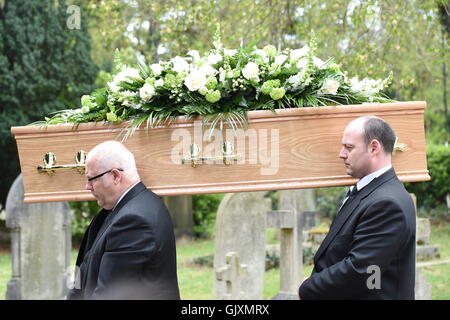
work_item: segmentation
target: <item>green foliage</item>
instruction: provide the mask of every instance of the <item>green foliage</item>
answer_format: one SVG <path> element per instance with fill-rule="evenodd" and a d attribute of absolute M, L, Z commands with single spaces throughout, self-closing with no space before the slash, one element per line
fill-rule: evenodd
<path fill-rule="evenodd" d="M 97 69 L 90 59 L 90 41 L 84 25 L 85 17 L 81 16 L 81 29 L 69 29 L 66 24 L 69 17 L 65 0 L 17 0 L 6 1 L 0 9 L 0 146 L 2 153 L 0 160 L 0 169 L 2 173 L 2 182 L 0 192 L 0 202 L 4 202 L 8 189 L 12 182 L 19 173 L 19 166 L 16 147 L 10 132 L 10 127 L 24 125 L 42 118 L 44 115 L 67 106 L 77 105 L 81 94 L 92 91 Z"/>
<path fill-rule="evenodd" d="M 329 188 L 320 188 L 316 190 L 317 211 L 323 216 L 329 218 L 333 218 L 336 214 L 342 201 L 343 200 L 348 189 L 347 187 L 333 187 Z"/>
<path fill-rule="evenodd" d="M 207 194 L 203 195 L 192 195 L 193 205 L 194 231 L 195 237 L 207 237 L 212 235 L 214 231 L 215 221 L 217 211 L 221 201 L 226 194 Z"/>
<path fill-rule="evenodd" d="M 427 210 L 438 208 L 446 208 L 446 197 L 450 192 L 450 146 L 440 145 L 429 145 L 427 148 L 427 161 L 429 173 L 431 177 L 431 181 L 423 182 L 409 183 L 405 184 L 409 192 L 415 194 L 417 198 L 417 206 Z M 446 211 L 448 215 L 450 212 Z"/>
<path fill-rule="evenodd" d="M 72 240 L 76 243 L 81 242 L 82 238 L 90 223 L 94 217 L 101 209 L 98 205 L 96 201 L 85 201 L 81 202 L 70 202 L 69 204 L 71 209 L 72 215 Z"/>

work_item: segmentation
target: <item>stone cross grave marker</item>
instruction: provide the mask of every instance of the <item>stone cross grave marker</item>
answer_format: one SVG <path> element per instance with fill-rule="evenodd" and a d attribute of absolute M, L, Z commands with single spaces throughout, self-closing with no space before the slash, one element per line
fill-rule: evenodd
<path fill-rule="evenodd" d="M 218 211 L 216 221 L 216 231 L 214 261 L 214 267 L 215 273 L 213 295 L 214 299 L 244 299 L 257 300 L 262 299 L 265 267 L 265 249 L 266 215 L 271 207 L 270 199 L 264 198 L 265 192 L 246 192 L 242 193 L 227 194 L 221 202 Z M 246 272 L 239 273 L 239 285 L 228 281 L 228 285 L 235 286 L 239 286 L 239 291 L 227 289 L 227 285 L 227 281 L 223 281 L 225 275 L 223 272 L 230 263 L 235 263 L 235 267 L 242 264 L 246 266 Z M 235 254 L 227 260 L 227 256 L 231 251 Z M 230 273 L 234 268 L 230 266 Z M 239 263 L 235 262 L 238 256 Z"/>
<path fill-rule="evenodd" d="M 239 257 L 236 252 L 229 252 L 226 256 L 226 265 L 216 271 L 216 277 L 218 281 L 225 281 L 226 291 L 224 294 L 224 299 L 230 300 L 234 297 L 238 298 L 245 298 L 245 292 L 241 291 L 242 285 L 242 281 L 247 271 L 247 265 L 240 264 Z"/>

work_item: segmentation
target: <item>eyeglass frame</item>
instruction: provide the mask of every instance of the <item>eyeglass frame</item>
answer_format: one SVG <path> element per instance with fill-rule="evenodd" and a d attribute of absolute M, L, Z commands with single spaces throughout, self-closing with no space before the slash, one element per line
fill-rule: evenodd
<path fill-rule="evenodd" d="M 102 177 L 104 175 L 113 171 L 114 170 L 122 171 L 123 173 L 124 169 L 120 168 L 113 168 L 111 169 L 106 171 L 100 174 L 93 177 L 87 177 L 87 181 L 88 183 L 93 181 L 97 179 L 98 178 Z"/>

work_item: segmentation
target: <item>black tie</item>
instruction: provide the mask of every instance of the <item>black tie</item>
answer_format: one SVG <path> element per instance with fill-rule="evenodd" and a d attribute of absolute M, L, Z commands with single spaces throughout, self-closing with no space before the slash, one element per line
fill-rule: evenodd
<path fill-rule="evenodd" d="M 346 197 L 352 198 L 357 194 L 358 190 L 355 184 L 352 189 L 351 187 L 351 192 L 349 187 L 349 190 L 347 192 Z"/>
<path fill-rule="evenodd" d="M 353 188 L 349 188 L 349 190 L 347 192 L 346 197 L 345 195 L 343 202 L 346 198 L 347 199 L 346 201 L 342 203 L 338 211 L 338 212 L 342 210 L 341 209 L 355 197 L 358 192 L 356 185 L 354 185 Z"/>

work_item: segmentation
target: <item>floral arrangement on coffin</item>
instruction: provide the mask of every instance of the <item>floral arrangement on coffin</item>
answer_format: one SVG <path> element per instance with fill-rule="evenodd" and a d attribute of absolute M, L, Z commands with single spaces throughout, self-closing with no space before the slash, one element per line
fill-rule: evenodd
<path fill-rule="evenodd" d="M 148 127 L 170 122 L 179 116 L 194 117 L 203 115 L 204 123 L 209 123 L 210 129 L 225 123 L 232 128 L 247 127 L 247 111 L 267 109 L 274 111 L 279 108 L 302 107 L 313 107 L 346 104 L 358 104 L 368 102 L 388 102 L 393 101 L 383 96 L 382 91 L 392 81 L 392 73 L 385 79 L 381 80 L 349 78 L 331 58 L 324 61 L 315 56 L 316 44 L 314 38 L 302 48 L 278 51 L 273 45 L 268 45 L 261 49 L 252 46 L 235 50 L 225 49 L 217 35 L 213 41 L 214 48 L 202 56 L 195 50 L 189 51 L 185 57 L 177 56 L 169 60 L 149 65 L 139 60 L 136 66 L 123 65 L 117 50 L 115 60 L 115 68 L 117 72 L 107 86 L 81 98 L 82 107 L 78 109 L 59 111 L 51 117 L 35 124 L 48 124 L 108 121 L 114 123 L 128 121 L 127 136 L 145 122 Z"/>

